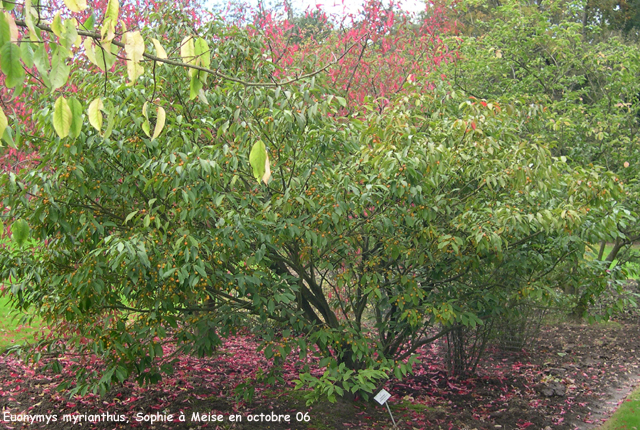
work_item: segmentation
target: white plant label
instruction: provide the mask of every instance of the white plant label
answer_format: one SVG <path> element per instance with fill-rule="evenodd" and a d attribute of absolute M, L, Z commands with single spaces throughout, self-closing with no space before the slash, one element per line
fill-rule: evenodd
<path fill-rule="evenodd" d="M 384 405 L 391 396 L 391 394 L 387 391 L 383 389 L 373 398 L 381 405 Z"/>

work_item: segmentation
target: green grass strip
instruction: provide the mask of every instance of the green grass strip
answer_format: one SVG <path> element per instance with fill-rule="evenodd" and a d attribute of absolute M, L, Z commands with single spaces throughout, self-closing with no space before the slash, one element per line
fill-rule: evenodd
<path fill-rule="evenodd" d="M 34 319 L 30 325 L 21 324 L 20 322 L 22 315 L 11 309 L 8 297 L 0 297 L 0 352 L 4 351 L 6 348 L 20 344 L 24 342 L 29 342 L 33 340 L 36 333 L 40 331 L 41 327 L 41 322 L 38 318 Z"/>
<path fill-rule="evenodd" d="M 600 427 L 600 430 L 640 430 L 640 385 L 624 400 L 616 411 L 608 421 L 604 425 Z"/>

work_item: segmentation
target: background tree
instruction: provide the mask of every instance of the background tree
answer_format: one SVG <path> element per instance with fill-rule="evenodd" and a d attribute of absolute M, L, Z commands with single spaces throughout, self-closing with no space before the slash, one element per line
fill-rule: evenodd
<path fill-rule="evenodd" d="M 626 186 L 626 198 L 610 202 L 609 219 L 603 222 L 610 226 L 609 234 L 592 240 L 601 243 L 594 256 L 610 263 L 616 259 L 639 258 L 631 253 L 631 245 L 640 238 L 637 218 L 638 210 L 638 101 L 639 51 L 636 43 L 612 36 L 599 41 L 584 33 L 580 22 L 574 12 L 581 3 L 551 2 L 532 6 L 525 2 L 513 1 L 491 9 L 491 13 L 475 21 L 478 37 L 468 39 L 462 50 L 463 60 L 449 71 L 458 87 L 477 97 L 518 97 L 545 105 L 546 120 L 529 129 L 528 135 L 543 136 L 556 156 L 566 156 L 572 164 L 585 166 L 600 165 L 615 173 Z M 615 244 L 608 255 L 604 254 L 606 242 Z"/>

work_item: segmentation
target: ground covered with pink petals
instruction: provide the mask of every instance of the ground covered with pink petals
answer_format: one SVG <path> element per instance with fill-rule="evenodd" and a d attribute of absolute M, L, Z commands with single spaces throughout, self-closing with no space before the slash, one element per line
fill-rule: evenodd
<path fill-rule="evenodd" d="M 615 322 L 594 325 L 564 323 L 543 327 L 535 346 L 528 351 L 508 353 L 495 348 L 489 350 L 474 377 L 466 379 L 448 378 L 444 368 L 439 344 L 420 350 L 421 363 L 416 366 L 414 375 L 401 381 L 390 379 L 385 387 L 392 395 L 390 403 L 394 417 L 402 429 L 588 429 L 604 419 L 640 375 L 640 320 L 637 315 L 628 315 Z M 150 428 L 325 429 L 356 429 L 391 428 L 391 420 L 385 408 L 371 402 L 354 401 L 323 402 L 307 407 L 301 393 L 292 389 L 300 364 L 293 361 L 284 366 L 282 375 L 287 384 L 275 386 L 257 385 L 255 399 L 249 403 L 238 399 L 235 395 L 237 385 L 255 379 L 258 369 L 267 370 L 271 363 L 255 352 L 258 341 L 249 335 L 229 339 L 216 357 L 205 359 L 180 357 L 174 374 L 155 386 L 141 387 L 131 381 L 117 386 L 104 397 L 92 394 L 70 398 L 54 389 L 60 382 L 71 377 L 65 365 L 58 375 L 27 366 L 12 355 L 0 355 L 0 427 L 11 429 L 29 428 L 65 429 L 74 427 L 104 429 Z"/>

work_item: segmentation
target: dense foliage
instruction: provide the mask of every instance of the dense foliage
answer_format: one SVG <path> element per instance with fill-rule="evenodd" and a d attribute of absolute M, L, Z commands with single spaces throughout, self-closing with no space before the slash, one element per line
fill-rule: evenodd
<path fill-rule="evenodd" d="M 369 44 L 385 46 L 386 38 L 367 41 L 358 36 L 338 53 L 330 36 L 322 54 L 334 52 L 333 61 L 319 69 L 315 59 L 292 55 L 293 70 L 273 60 L 273 33 L 212 20 L 193 27 L 188 13 L 172 12 L 161 18 L 151 14 L 148 26 L 119 35 L 118 2 L 110 0 L 96 30 L 56 14 L 50 23 L 34 22 L 29 3 L 3 15 L 2 69 L 9 87 L 19 87 L 29 68 L 50 91 L 29 92 L 35 111 L 39 159 L 36 166 L 2 176 L 0 195 L 20 246 L 4 248 L 0 254 L 0 274 L 17 309 L 33 309 L 54 327 L 55 336 L 42 344 L 52 351 L 69 349 L 103 358 L 109 367 L 94 375 L 78 363 L 79 391 L 93 385 L 102 390 L 131 376 L 152 383 L 171 370 L 172 356 L 164 357 L 163 345 L 174 343 L 180 353 L 212 355 L 222 339 L 248 326 L 263 339 L 262 351 L 277 364 L 290 353 L 319 355 L 326 370 L 321 378 L 301 371 L 300 384 L 316 388 L 310 396 L 373 392 L 378 382 L 392 374 L 400 378 L 411 369 L 411 354 L 419 347 L 455 331 L 484 325 L 523 298 L 544 299 L 555 295 L 556 269 L 572 261 L 582 261 L 587 243 L 611 232 L 610 202 L 625 199 L 617 177 L 603 168 L 569 163 L 563 153 L 554 158 L 541 124 L 549 120 L 543 104 L 493 93 L 474 98 L 429 73 L 436 62 L 432 52 L 421 76 L 415 73 L 419 64 L 412 62 L 400 81 L 396 70 L 384 77 L 395 86 L 382 103 L 361 79 L 353 93 L 348 92 L 355 70 L 373 58 L 394 58 L 384 48 L 380 57 L 363 55 Z M 382 28 L 419 41 L 422 33 L 401 32 L 409 20 Z M 17 147 L 12 131 L 22 127 L 17 120 L 5 129 L 5 141 Z M 84 9 L 81 0 L 64 2 L 73 13 Z M 38 241 L 37 251 L 24 245 L 27 235 Z M 338 65 L 353 73 L 322 73 Z M 35 40 L 48 40 L 49 51 L 43 44 L 33 51 Z M 353 64 L 352 48 L 362 51 Z M 431 34 L 430 44 L 442 41 Z M 416 53 L 395 52 L 407 58 Z"/>
<path fill-rule="evenodd" d="M 608 2 L 601 2 L 597 7 L 591 2 L 576 3 L 561 1 L 549 1 L 540 5 L 514 2 L 498 6 L 492 2 L 478 3 L 460 12 L 460 20 L 473 23 L 472 30 L 482 36 L 467 39 L 461 47 L 461 55 L 466 59 L 449 70 L 457 87 L 474 96 L 487 98 L 500 97 L 544 104 L 545 110 L 544 119 L 528 129 L 527 134 L 545 140 L 553 155 L 567 157 L 570 164 L 586 167 L 601 166 L 615 173 L 625 186 L 625 197 L 610 201 L 607 219 L 601 221 L 609 226 L 590 240 L 594 246 L 593 259 L 605 261 L 607 269 L 611 261 L 637 261 L 640 257 L 632 246 L 640 239 L 639 209 L 640 191 L 638 180 L 640 149 L 637 135 L 639 125 L 638 108 L 640 88 L 640 51 L 636 42 L 628 41 L 630 28 L 625 24 L 616 26 L 613 18 L 603 19 L 597 27 L 590 26 L 590 14 L 600 7 L 602 16 L 634 16 L 633 8 L 624 3 L 617 9 Z M 586 285 L 584 271 L 572 270 L 576 275 L 571 283 Z M 614 244 L 605 254 L 606 243 Z M 581 300 L 592 292 L 587 290 Z"/>

